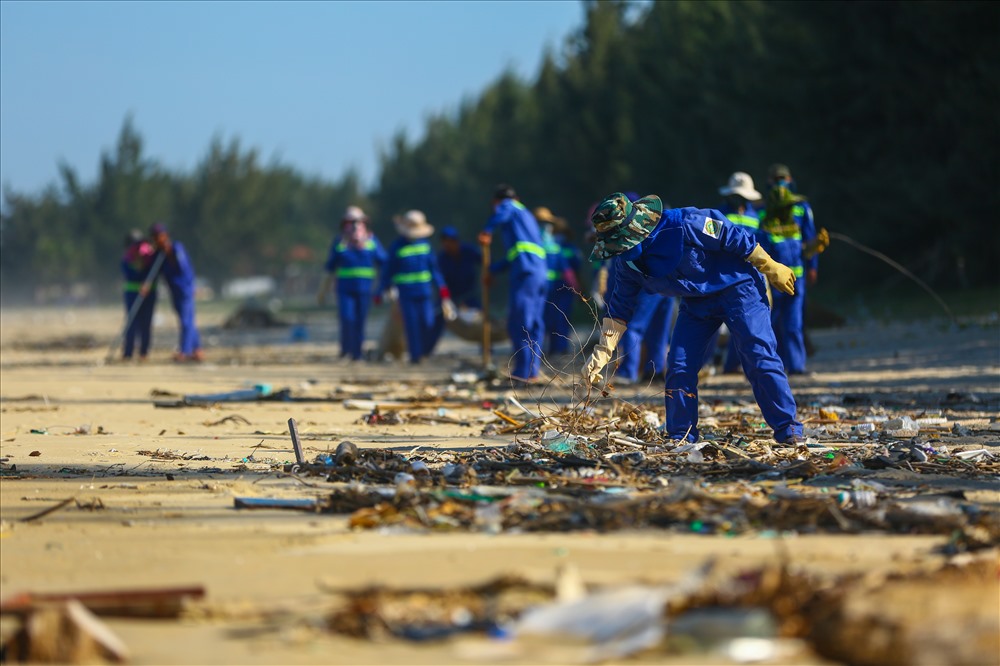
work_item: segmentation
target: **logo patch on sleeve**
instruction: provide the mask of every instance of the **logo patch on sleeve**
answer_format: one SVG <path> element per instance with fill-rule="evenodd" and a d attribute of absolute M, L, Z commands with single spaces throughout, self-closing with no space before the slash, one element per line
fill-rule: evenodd
<path fill-rule="evenodd" d="M 723 225 L 722 222 L 711 218 L 706 218 L 704 224 L 703 233 L 714 238 L 718 239 Z"/>

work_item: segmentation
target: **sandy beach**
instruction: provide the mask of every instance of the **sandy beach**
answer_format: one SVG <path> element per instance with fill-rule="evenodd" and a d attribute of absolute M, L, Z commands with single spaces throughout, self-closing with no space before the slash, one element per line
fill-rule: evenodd
<path fill-rule="evenodd" d="M 732 535 L 687 533 L 674 529 L 589 530 L 507 533 L 350 528 L 348 515 L 233 508 L 236 498 L 323 498 L 333 486 L 322 477 L 282 473 L 295 459 L 286 422 L 296 419 L 306 459 L 333 453 L 342 440 L 411 456 L 501 448 L 531 434 L 488 434 L 493 406 L 504 405 L 509 387 L 459 383 L 454 375 L 478 368 L 478 348 L 453 337 L 446 338 L 437 359 L 416 367 L 402 363 L 348 363 L 337 359 L 330 315 L 313 315 L 308 342 L 291 343 L 287 327 L 258 331 L 221 330 L 223 313 L 203 315 L 208 362 L 182 365 L 169 361 L 175 333 L 169 318 L 156 329 L 157 346 L 146 364 L 102 362 L 121 318 L 117 309 L 10 309 L 2 312 L 0 539 L 3 598 L 22 592 L 47 593 L 203 586 L 206 594 L 177 619 L 104 618 L 137 664 L 482 663 L 501 660 L 485 639 L 466 635 L 443 641 L 365 640 L 335 634 L 323 622 L 345 591 L 369 585 L 440 588 L 476 584 L 506 573 L 548 583 L 571 565 L 589 586 L 674 583 L 711 557 L 718 579 L 780 562 L 823 578 L 857 574 L 882 579 L 935 573 L 956 560 L 943 549 L 947 535 L 866 530 L 841 534 L 760 529 Z M 874 405 L 872 413 L 938 416 L 954 427 L 942 431 L 951 451 L 986 449 L 962 481 L 963 498 L 996 513 L 1000 507 L 996 457 L 1000 452 L 1000 322 L 993 317 L 954 326 L 945 322 L 876 324 L 813 331 L 812 375 L 792 381 L 799 405 Z M 988 561 L 993 574 L 946 586 L 913 582 L 852 606 L 860 618 L 872 613 L 943 649 L 924 652 L 918 663 L 945 656 L 955 663 L 972 663 L 1000 644 L 996 545 L 957 555 L 960 562 Z M 185 396 L 253 389 L 286 390 L 298 400 L 220 402 L 178 407 L 164 406 Z M 549 371 L 565 369 L 549 389 L 514 395 L 521 404 L 541 411 L 563 397 L 580 360 L 558 359 Z M 744 378 L 712 376 L 700 386 L 703 404 L 737 401 L 756 409 Z M 425 421 L 367 425 L 364 399 L 384 404 L 413 399 Z M 650 650 L 632 659 L 660 663 L 730 663 L 724 654 Z M 663 415 L 661 386 L 622 389 L 618 396 Z M 838 663 L 805 648 L 772 656 L 769 663 Z M 5 614 L 0 625 L 5 641 L 20 627 L 16 616 Z M 514 664 L 547 660 L 542 652 L 505 655 Z M 72 497 L 68 506 L 36 520 L 24 519 Z M 965 641 L 979 646 L 959 655 L 954 646 Z"/>

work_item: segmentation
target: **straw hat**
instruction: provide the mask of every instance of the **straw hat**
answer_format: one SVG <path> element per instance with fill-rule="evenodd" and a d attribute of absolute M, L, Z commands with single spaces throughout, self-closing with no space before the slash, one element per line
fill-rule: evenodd
<path fill-rule="evenodd" d="M 434 227 L 427 223 L 426 216 L 422 211 L 416 210 L 409 210 L 403 216 L 394 216 L 394 224 L 398 233 L 408 239 L 413 240 L 426 238 L 431 236 L 434 231 Z"/>
<path fill-rule="evenodd" d="M 568 224 L 565 219 L 554 215 L 548 207 L 538 207 L 533 210 L 533 215 L 539 223 L 551 225 L 555 233 L 565 233 L 568 229 Z"/>

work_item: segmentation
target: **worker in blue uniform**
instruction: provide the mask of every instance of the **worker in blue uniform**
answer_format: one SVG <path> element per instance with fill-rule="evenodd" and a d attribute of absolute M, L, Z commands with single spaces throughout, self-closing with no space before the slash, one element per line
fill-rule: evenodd
<path fill-rule="evenodd" d="M 546 251 L 548 290 L 543 317 L 547 340 L 545 352 L 551 355 L 564 354 L 569 351 L 571 338 L 573 334 L 572 317 L 573 306 L 578 299 L 579 289 L 578 272 L 580 264 L 580 251 L 571 246 L 566 239 L 568 225 L 564 218 L 555 216 L 549 208 L 542 206 L 534 209 L 532 213 L 541 227 L 543 244 Z"/>
<path fill-rule="evenodd" d="M 399 236 L 389 248 L 387 266 L 381 277 L 379 294 L 391 297 L 394 289 L 400 306 L 411 364 L 419 364 L 430 352 L 434 341 L 434 327 L 436 314 L 439 309 L 443 311 L 445 319 L 455 319 L 456 309 L 438 266 L 437 259 L 428 240 L 434 230 L 433 226 L 427 223 L 425 214 L 418 210 L 411 210 L 401 216 L 396 216 L 394 222 Z M 435 299 L 440 296 L 440 307 Z"/>
<path fill-rule="evenodd" d="M 438 265 L 444 280 L 450 291 L 451 298 L 457 306 L 477 309 L 481 308 L 479 271 L 482 261 L 482 253 L 476 245 L 461 240 L 458 230 L 451 225 L 441 229 L 441 249 L 437 255 Z"/>
<path fill-rule="evenodd" d="M 620 385 L 634 384 L 642 379 L 663 373 L 665 365 L 664 361 L 669 340 L 669 331 L 668 320 L 672 313 L 673 299 L 662 294 L 643 290 L 636 295 L 635 307 L 627 329 L 618 346 L 618 362 L 613 381 Z M 611 260 L 608 264 L 608 285 L 614 285 L 617 278 L 618 265 Z"/>
<path fill-rule="evenodd" d="M 763 243 L 769 254 L 791 268 L 797 280 L 793 295 L 774 293 L 771 318 L 778 344 L 778 352 L 789 375 L 800 375 L 806 373 L 806 348 L 804 334 L 804 320 L 806 285 L 814 285 L 818 276 L 818 254 L 824 250 L 829 241 L 826 230 L 816 230 L 811 207 L 803 196 L 795 193 L 790 171 L 785 164 L 773 164 L 768 171 L 769 189 L 766 201 L 766 208 L 759 213 Z"/>
<path fill-rule="evenodd" d="M 174 356 L 174 360 L 179 362 L 190 361 L 200 362 L 205 358 L 200 343 L 200 335 L 195 322 L 195 273 L 189 257 L 183 244 L 170 238 L 167 228 L 161 223 L 155 223 L 149 231 L 157 252 L 165 255 L 160 272 L 167 284 L 170 292 L 172 304 L 179 321 L 179 349 Z"/>
<path fill-rule="evenodd" d="M 440 232 L 441 248 L 437 255 L 439 269 L 456 307 L 477 310 L 481 309 L 479 271 L 482 261 L 482 253 L 476 245 L 462 241 L 458 230 L 452 226 L 446 226 Z M 442 311 L 437 311 L 429 349 L 429 354 L 433 352 L 446 327 L 446 320 Z"/>
<path fill-rule="evenodd" d="M 666 431 L 671 439 L 696 441 L 698 437 L 698 374 L 708 344 L 721 324 L 725 323 L 733 336 L 757 402 L 778 443 L 801 442 L 802 424 L 796 420 L 796 407 L 771 329 L 764 279 L 777 289 L 791 294 L 794 289 L 794 276 L 789 268 L 773 260 L 747 231 L 731 223 L 720 211 L 685 208 L 663 210 L 660 198 L 650 194 L 633 203 L 619 192 L 602 201 L 593 215 L 597 236 L 592 257 L 614 259 L 616 274 L 609 288 L 607 315 L 602 322 L 601 338 L 581 373 L 587 387 L 601 382 L 601 373 L 631 322 L 640 292 L 646 290 L 682 298 L 671 341 L 665 385 Z"/>
<path fill-rule="evenodd" d="M 499 231 L 504 243 L 505 253 L 501 260 L 493 263 L 482 278 L 488 289 L 492 281 L 492 273 L 509 269 L 508 331 L 513 349 L 513 354 L 510 374 L 512 381 L 529 384 L 539 381 L 541 362 L 541 344 L 545 337 L 544 312 L 548 289 L 546 255 L 539 226 L 531 212 L 518 200 L 516 192 L 510 185 L 502 184 L 495 189 L 492 201 L 493 213 L 479 237 L 480 245 L 490 246 L 494 231 Z"/>
<path fill-rule="evenodd" d="M 759 231 L 759 221 L 757 213 L 752 204 L 763 199 L 761 193 L 755 189 L 752 177 L 744 172 L 734 172 L 730 177 L 727 184 L 719 189 L 719 193 L 724 196 L 724 201 L 718 210 L 724 214 L 733 224 L 745 228 L 760 242 Z M 729 336 L 728 348 L 723 363 L 723 374 L 735 374 L 739 369 L 740 363 L 733 336 Z M 714 343 L 708 351 L 713 352 L 715 348 Z"/>
<path fill-rule="evenodd" d="M 318 303 L 323 306 L 332 281 L 336 281 L 337 302 L 340 334 L 340 357 L 355 360 L 362 360 L 366 321 L 375 292 L 376 272 L 386 264 L 387 258 L 385 250 L 369 229 L 367 216 L 359 206 L 348 206 L 342 218 L 340 234 L 333 240 L 325 266 L 326 275 L 318 293 Z"/>
<path fill-rule="evenodd" d="M 142 293 L 143 286 L 151 271 L 155 250 L 139 230 L 134 230 L 126 237 L 125 250 L 121 260 L 121 268 L 124 280 L 124 302 L 126 317 L 130 314 L 137 300 L 142 299 L 132 319 L 127 325 L 124 337 L 123 359 L 129 360 L 134 356 L 136 337 L 139 342 L 139 359 L 143 361 L 147 359 L 152 340 L 151 330 L 156 301 L 156 290 L 151 288 L 148 292 Z"/>
<path fill-rule="evenodd" d="M 643 291 L 637 296 L 636 308 L 629 326 L 618 347 L 618 366 L 615 375 L 616 382 L 620 384 L 633 384 L 641 379 L 652 378 L 659 374 L 662 378 L 665 368 L 666 349 L 669 341 L 670 323 L 673 312 L 673 299 L 658 293 Z M 613 281 L 615 271 L 614 262 L 608 262 L 607 271 L 608 284 Z M 629 191 L 624 193 L 631 202 L 639 201 L 640 195 L 635 192 Z"/>

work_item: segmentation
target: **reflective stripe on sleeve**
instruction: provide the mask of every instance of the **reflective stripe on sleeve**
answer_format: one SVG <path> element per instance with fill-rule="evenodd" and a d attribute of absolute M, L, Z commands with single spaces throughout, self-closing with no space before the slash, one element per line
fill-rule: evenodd
<path fill-rule="evenodd" d="M 526 253 L 535 255 L 543 259 L 547 256 L 543 247 L 529 241 L 517 241 L 508 251 L 506 257 L 507 261 L 513 261 L 519 254 Z"/>

